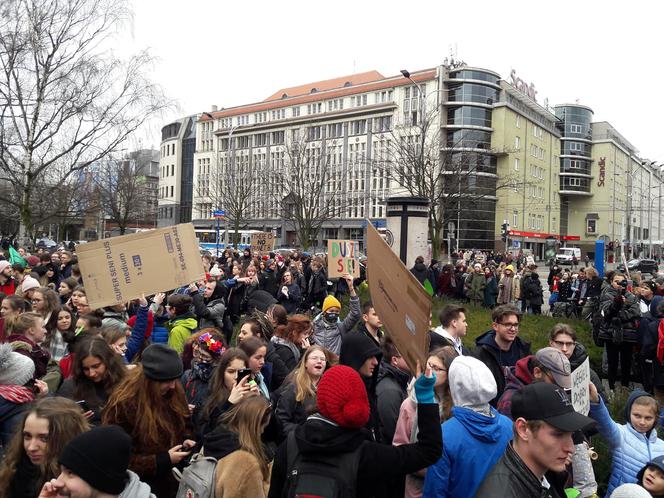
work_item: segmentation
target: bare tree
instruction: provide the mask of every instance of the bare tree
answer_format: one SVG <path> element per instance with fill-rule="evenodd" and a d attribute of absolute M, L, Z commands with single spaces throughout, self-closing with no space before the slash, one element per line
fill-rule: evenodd
<path fill-rule="evenodd" d="M 291 138 L 286 145 L 283 164 L 276 172 L 277 176 L 275 194 L 285 220 L 292 223 L 299 243 L 305 251 L 315 242 L 324 223 L 340 215 L 344 209 L 342 196 L 344 179 L 341 164 L 334 161 L 333 156 L 327 149 L 337 145 L 335 140 L 326 139 L 322 134 L 322 126 L 314 125 L 305 130 L 306 135 Z"/>
<path fill-rule="evenodd" d="M 12 206 L 19 214 L 22 232 L 32 235 L 35 225 L 42 221 L 32 207 L 39 184 L 45 189 L 38 194 L 49 197 L 66 178 L 106 156 L 147 121 L 170 105 L 159 88 L 146 77 L 146 71 L 153 61 L 145 51 L 123 61 L 104 48 L 110 45 L 110 37 L 131 17 L 125 0 L 5 0 L 0 9 L 0 178 L 12 186 L 18 195 L 0 198 L 0 202 Z M 55 168 L 65 173 L 54 182 L 48 173 Z"/>
<path fill-rule="evenodd" d="M 498 190 L 523 186 L 523 182 L 511 175 L 497 179 L 495 163 L 490 162 L 496 153 L 476 140 L 470 130 L 452 143 L 444 143 L 438 124 L 438 110 L 434 109 L 405 125 L 395 127 L 387 136 L 385 154 L 373 160 L 375 166 L 384 170 L 394 186 L 412 196 L 424 197 L 430 200 L 429 214 L 429 236 L 432 246 L 432 258 L 439 258 L 445 227 L 450 221 L 456 223 L 462 209 L 471 209 L 495 194 Z"/>

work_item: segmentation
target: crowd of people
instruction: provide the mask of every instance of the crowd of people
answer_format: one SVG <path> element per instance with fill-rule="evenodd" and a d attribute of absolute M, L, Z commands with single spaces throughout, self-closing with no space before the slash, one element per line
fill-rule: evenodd
<path fill-rule="evenodd" d="M 408 365 L 370 301 L 360 302 L 357 289 L 363 285 L 367 261 L 363 259 L 360 279 L 346 274 L 333 286 L 328 283 L 326 258 L 302 253 L 255 255 L 250 249 L 202 258 L 206 279 L 178 289 L 159 289 L 134 301 L 100 309 L 90 308 L 74 252 L 39 249 L 32 255 L 20 247 L 26 265 L 0 260 L 0 497 L 177 497 L 184 496 L 249 497 L 341 496 L 374 497 L 530 497 L 597 496 L 590 437 L 599 431 L 612 449 L 612 470 L 606 496 L 620 496 L 631 485 L 651 496 L 664 496 L 664 442 L 657 437 L 664 383 L 659 381 L 664 352 L 664 333 L 658 338 L 664 312 L 657 280 L 630 285 L 622 274 L 608 274 L 603 281 L 590 268 L 578 273 L 580 283 L 552 271 L 559 298 L 566 293 L 582 308 L 593 298 L 598 302 L 587 309 L 598 324 L 595 339 L 606 347 L 610 391 L 606 393 L 596 372 L 591 371 L 589 417 L 576 412 L 570 399 L 571 375 L 589 356 L 571 326 L 560 323 L 548 332 L 549 345 L 535 352 L 519 334 L 523 311 L 537 312 L 535 299 L 523 298 L 523 281 L 536 275 L 536 268 L 490 259 L 470 267 L 426 265 L 419 257 L 412 274 L 436 294 L 458 297 L 458 304 L 446 304 L 439 313 L 440 326 L 430 330 L 426 364 Z M 644 389 L 631 392 L 624 426 L 612 420 L 605 404 L 619 380 L 626 389 L 633 378 L 632 366 L 638 366 Z M 468 344 L 465 301 L 492 308 L 491 328 Z M 630 360 L 637 344 L 641 346 L 636 363 Z M 485 302 L 487 287 L 496 297 Z"/>

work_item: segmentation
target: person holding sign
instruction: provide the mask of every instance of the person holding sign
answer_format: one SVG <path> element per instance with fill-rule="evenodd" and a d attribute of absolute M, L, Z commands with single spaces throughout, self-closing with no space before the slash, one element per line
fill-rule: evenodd
<path fill-rule="evenodd" d="M 346 273 L 341 276 L 346 282 L 348 286 L 350 295 L 350 309 L 348 314 L 343 321 L 340 320 L 341 304 L 334 296 L 329 295 L 323 300 L 322 312 L 314 320 L 313 343 L 321 346 L 329 350 L 338 355 L 341 349 L 342 340 L 345 335 L 353 329 L 361 317 L 359 298 L 356 293 L 353 284 L 353 278 L 350 274 Z"/>
<path fill-rule="evenodd" d="M 638 389 L 632 392 L 628 399 L 625 411 L 627 423 L 622 425 L 615 422 L 611 417 L 606 406 L 597 391 L 594 384 L 590 383 L 590 416 L 597 421 L 599 432 L 608 443 L 612 456 L 612 469 L 606 496 L 610 496 L 615 488 L 624 483 L 637 483 L 637 473 L 648 463 L 649 459 L 657 456 L 664 455 L 664 441 L 658 438 L 656 428 L 659 417 L 659 407 L 656 399 L 644 391 Z"/>

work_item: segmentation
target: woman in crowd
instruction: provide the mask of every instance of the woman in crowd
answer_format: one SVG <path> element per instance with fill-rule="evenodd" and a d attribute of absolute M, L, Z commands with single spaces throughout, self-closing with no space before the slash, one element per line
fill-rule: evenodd
<path fill-rule="evenodd" d="M 283 274 L 280 287 L 277 296 L 280 304 L 284 306 L 288 314 L 295 313 L 299 307 L 301 302 L 301 291 L 299 285 L 294 281 L 293 276 L 290 270 L 286 270 Z"/>
<path fill-rule="evenodd" d="M 183 373 L 182 364 L 176 351 L 162 344 L 153 344 L 143 351 L 141 364 L 127 373 L 125 377 L 110 396 L 103 413 L 102 422 L 106 424 L 115 424 L 121 427 L 132 437 L 133 445 L 129 468 L 139 475 L 151 488 L 154 494 L 162 498 L 174 498 L 178 485 L 171 472 L 172 467 L 177 465 L 190 454 L 196 442 L 188 438 L 191 434 L 190 415 L 183 389 L 179 379 Z"/>
<path fill-rule="evenodd" d="M 36 498 L 43 484 L 59 475 L 60 469 L 58 458 L 65 445 L 73 438 L 88 429 L 88 424 L 77 404 L 70 400 L 59 397 L 47 397 L 36 402 L 27 412 L 20 425 L 21 430 L 18 430 L 7 447 L 4 459 L 0 465 L 0 498 Z"/>
<path fill-rule="evenodd" d="M 44 320 L 46 331 L 46 337 L 41 346 L 51 352 L 51 356 L 58 359 L 65 355 L 66 345 L 62 339 L 56 334 L 57 328 L 58 314 L 60 307 L 60 301 L 57 293 L 49 288 L 44 287 L 40 287 L 33 292 L 31 303 L 32 303 L 33 311 L 40 314 Z"/>
<path fill-rule="evenodd" d="M 271 340 L 274 331 L 273 326 L 267 316 L 257 311 L 253 316 L 245 321 L 239 331 L 237 337 L 237 343 L 239 344 L 245 339 L 249 337 L 256 337 L 266 342 L 267 346 L 267 353 L 265 359 L 265 365 L 261 371 L 266 380 L 271 392 L 276 391 L 281 386 L 291 370 L 285 364 L 283 360 L 277 352 L 274 344 Z M 279 304 L 278 307 L 284 309 Z"/>
<path fill-rule="evenodd" d="M 74 291 L 78 284 L 76 280 L 70 277 L 65 279 L 61 281 L 58 288 L 58 292 L 60 299 L 62 305 L 68 304 L 71 298 Z"/>
<path fill-rule="evenodd" d="M 599 339 L 603 341 L 606 349 L 608 364 L 608 376 L 609 388 L 613 391 L 618 375 L 618 366 L 620 363 L 621 373 L 621 385 L 625 388 L 629 388 L 631 370 L 632 354 L 637 342 L 638 321 L 641 315 L 637 297 L 627 290 L 627 281 L 624 275 L 617 273 L 612 276 L 610 285 L 602 294 L 600 301 L 600 308 L 603 319 L 600 326 Z"/>
<path fill-rule="evenodd" d="M 223 337 L 215 328 L 206 328 L 201 330 L 193 344 L 193 358 L 191 364 L 191 369 L 185 371 L 180 380 L 184 389 L 186 400 L 192 410 L 192 415 L 194 427 L 199 426 L 198 421 L 204 403 L 208 396 L 210 383 L 216 367 L 220 362 L 221 357 L 225 350 Z"/>
<path fill-rule="evenodd" d="M 497 279 L 494 271 L 489 267 L 484 268 L 484 274 L 486 281 L 486 286 L 484 289 L 484 306 L 491 309 L 496 306 L 496 301 L 499 290 L 498 289 Z"/>
<path fill-rule="evenodd" d="M 18 295 L 7 295 L 2 301 L 0 305 L 0 340 L 4 341 L 7 335 L 6 331 L 5 322 L 10 318 L 31 310 L 31 304 Z"/>
<path fill-rule="evenodd" d="M 94 426 L 100 423 L 102 410 L 112 391 L 124 378 L 126 370 L 119 357 L 102 338 L 90 336 L 84 338 L 76 347 L 76 355 L 73 367 L 73 374 L 71 378 L 65 380 L 58 392 L 59 396 L 66 397 L 80 403 L 85 415 Z"/>
<path fill-rule="evenodd" d="M 74 333 L 75 327 L 75 315 L 69 307 L 64 306 L 60 308 L 57 314 L 57 320 L 55 328 L 49 336 L 47 329 L 47 336 L 42 345 L 44 348 L 48 348 L 52 359 L 59 362 L 68 352 L 68 345 L 64 337 L 70 336 Z"/>
<path fill-rule="evenodd" d="M 435 374 L 434 394 L 439 406 L 439 412 L 441 424 L 451 417 L 452 400 L 447 377 L 447 372 L 451 363 L 458 354 L 453 346 L 446 346 L 436 349 L 431 352 L 427 361 L 429 367 Z M 409 396 L 402 402 L 393 440 L 393 445 L 398 446 L 412 443 L 417 441 L 417 402 L 415 394 L 413 380 L 408 388 Z M 422 494 L 426 469 L 406 476 L 405 498 L 420 498 Z"/>
<path fill-rule="evenodd" d="M 308 415 L 312 414 L 316 408 L 316 391 L 318 383 L 327 367 L 327 360 L 325 351 L 322 347 L 315 345 L 307 349 L 302 360 L 294 371 L 290 380 L 282 390 L 275 413 L 280 425 L 281 432 L 284 437 L 296 427 L 305 421 Z"/>
<path fill-rule="evenodd" d="M 232 323 L 225 327 L 224 319 L 226 308 L 225 302 L 228 291 L 224 285 L 212 277 L 205 282 L 205 287 L 200 291 L 193 283 L 189 290 L 191 297 L 192 295 L 194 309 L 198 322 L 200 328 L 214 327 L 225 332 L 226 344 L 228 344 L 232 335 Z"/>
<path fill-rule="evenodd" d="M 14 350 L 31 358 L 35 364 L 35 378 L 41 378 L 46 375 L 50 354 L 38 345 L 45 339 L 46 331 L 43 318 L 39 314 L 32 312 L 26 312 L 5 321 L 5 328 L 8 333 L 7 342 L 13 344 Z"/>
<path fill-rule="evenodd" d="M 215 475 L 215 498 L 239 498 L 244 497 L 265 498 L 268 492 L 270 477 L 270 458 L 261 440 L 261 436 L 270 419 L 270 406 L 268 401 L 259 396 L 253 396 L 236 405 L 222 416 L 221 423 L 206 439 L 204 450 L 206 456 L 210 456 L 218 459 Z"/>
<path fill-rule="evenodd" d="M 70 307 L 75 310 L 78 310 L 79 303 L 81 299 L 87 297 L 84 287 L 81 285 L 77 285 L 72 291 L 69 303 Z"/>
<path fill-rule="evenodd" d="M 238 381 L 238 373 L 248 368 L 248 357 L 240 348 L 229 348 L 222 354 L 219 363 L 212 376 L 210 383 L 209 395 L 203 407 L 199 425 L 196 429 L 198 434 L 205 434 L 212 431 L 216 427 L 219 417 L 248 395 L 258 393 L 258 388 L 249 384 L 250 376 L 245 376 Z"/>
<path fill-rule="evenodd" d="M 277 353 L 283 361 L 289 371 L 294 370 L 301 357 L 303 352 L 310 346 L 309 337 L 313 331 L 312 321 L 305 315 L 294 315 L 288 318 L 288 323 L 286 326 L 280 325 L 276 327 L 275 334 L 271 340 L 275 347 Z"/>
<path fill-rule="evenodd" d="M 101 317 L 101 310 L 97 313 L 78 316 L 74 330 L 63 333 L 63 338 L 67 345 L 68 353 L 59 361 L 59 365 L 63 379 L 69 378 L 72 374 L 73 368 L 73 364 L 75 357 L 74 351 L 78 342 L 84 339 L 90 334 L 100 337 Z"/>
<path fill-rule="evenodd" d="M 251 337 L 244 340 L 238 347 L 247 354 L 248 360 L 247 365 L 259 390 L 260 394 L 269 400 L 270 398 L 269 390 L 266 384 L 264 377 L 261 372 L 261 370 L 265 363 L 265 358 L 267 351 L 267 347 L 266 343 L 259 339 L 254 337 Z"/>

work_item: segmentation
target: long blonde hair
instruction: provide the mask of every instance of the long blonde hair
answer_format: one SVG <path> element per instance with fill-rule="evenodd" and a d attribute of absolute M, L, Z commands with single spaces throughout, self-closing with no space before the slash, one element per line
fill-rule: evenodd
<path fill-rule="evenodd" d="M 269 477 L 269 462 L 262 443 L 261 437 L 264 427 L 267 423 L 265 418 L 270 415 L 270 404 L 261 396 L 251 396 L 238 403 L 232 408 L 222 415 L 221 420 L 222 424 L 229 430 L 237 434 L 239 439 L 240 448 L 254 456 L 257 460 L 261 470 L 263 481 L 268 481 Z"/>
<path fill-rule="evenodd" d="M 316 398 L 316 393 L 315 386 L 311 378 L 306 370 L 306 362 L 310 355 L 315 351 L 321 351 L 327 359 L 324 347 L 316 345 L 311 345 L 306 351 L 294 372 L 292 380 L 296 391 L 296 401 L 301 402 L 306 398 Z M 326 362 L 326 369 L 327 367 L 327 360 Z"/>

